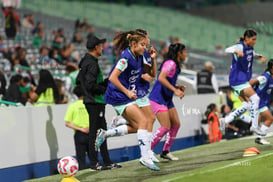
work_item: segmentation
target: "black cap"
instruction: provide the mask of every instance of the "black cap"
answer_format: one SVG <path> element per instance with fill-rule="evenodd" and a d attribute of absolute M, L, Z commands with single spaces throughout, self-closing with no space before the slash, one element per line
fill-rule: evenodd
<path fill-rule="evenodd" d="M 100 39 L 97 37 L 95 36 L 90 37 L 87 41 L 86 46 L 86 48 L 90 50 L 91 49 L 95 48 L 95 46 L 101 43 L 105 43 L 106 41 L 106 39 Z"/>

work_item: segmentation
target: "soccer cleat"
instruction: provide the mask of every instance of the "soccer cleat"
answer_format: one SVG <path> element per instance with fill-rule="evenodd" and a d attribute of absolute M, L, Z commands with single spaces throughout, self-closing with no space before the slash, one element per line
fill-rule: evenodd
<path fill-rule="evenodd" d="M 148 154 L 151 160 L 155 163 L 159 163 L 160 162 L 154 155 L 154 153 L 151 149 L 150 151 L 149 149 Z"/>
<path fill-rule="evenodd" d="M 180 159 L 174 156 L 169 152 L 168 153 L 162 152 L 160 155 L 161 158 L 173 161 L 176 161 Z"/>
<path fill-rule="evenodd" d="M 222 134 L 224 135 L 225 133 L 226 126 L 225 119 L 226 118 L 220 118 L 219 121 L 219 128 Z"/>
<path fill-rule="evenodd" d="M 106 131 L 102 129 L 98 129 L 97 132 L 97 136 L 95 142 L 95 148 L 97 152 L 100 148 L 100 147 L 105 140 L 106 138 L 105 133 L 106 135 Z"/>
<path fill-rule="evenodd" d="M 122 168 L 122 165 L 121 165 L 117 163 L 113 163 L 109 165 L 107 165 L 107 167 L 114 168 Z"/>
<path fill-rule="evenodd" d="M 157 156 L 156 158 L 153 154 L 151 157 L 151 160 L 155 163 L 159 163 L 160 162 L 157 158 Z"/>
<path fill-rule="evenodd" d="M 161 169 L 157 166 L 156 166 L 150 158 L 146 158 L 145 160 L 142 156 L 142 158 L 140 158 L 139 162 L 143 165 L 152 170 L 158 171 Z"/>
<path fill-rule="evenodd" d="M 113 117 L 113 118 L 110 122 L 107 129 L 108 130 L 115 128 L 118 126 L 117 123 L 119 119 L 118 117 Z"/>
<path fill-rule="evenodd" d="M 255 139 L 255 143 L 263 145 L 268 145 L 271 143 L 263 138 L 259 138 L 259 137 Z"/>

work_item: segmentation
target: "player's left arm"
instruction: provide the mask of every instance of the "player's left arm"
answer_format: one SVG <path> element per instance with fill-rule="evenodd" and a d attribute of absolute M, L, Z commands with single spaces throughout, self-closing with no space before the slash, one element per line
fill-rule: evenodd
<path fill-rule="evenodd" d="M 259 54 L 254 51 L 253 52 L 254 58 L 255 58 L 261 61 L 261 63 L 266 63 L 267 61 L 266 57 L 265 57 L 261 54 Z"/>
<path fill-rule="evenodd" d="M 145 70 L 151 77 L 155 77 L 157 73 L 157 66 L 156 61 L 157 51 L 154 46 L 151 46 L 151 47 L 148 52 L 149 52 L 150 58 L 151 56 L 152 64 L 150 65 L 148 64 L 144 64 L 144 68 Z"/>

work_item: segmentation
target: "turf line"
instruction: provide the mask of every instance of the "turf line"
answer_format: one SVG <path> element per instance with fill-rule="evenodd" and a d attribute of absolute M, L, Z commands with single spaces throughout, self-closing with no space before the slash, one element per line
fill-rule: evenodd
<path fill-rule="evenodd" d="M 262 155 L 261 154 L 258 156 L 254 158 L 249 158 L 251 159 L 236 162 L 220 167 L 213 169 L 207 170 L 202 172 L 192 173 L 177 177 L 166 180 L 161 181 L 163 182 L 170 182 L 175 180 L 182 179 L 186 177 L 190 177 L 195 175 L 198 174 L 203 174 L 212 172 L 224 169 L 235 166 L 239 165 L 243 163 L 245 163 L 258 159 L 272 155 L 273 155 L 273 152 L 270 153 Z"/>

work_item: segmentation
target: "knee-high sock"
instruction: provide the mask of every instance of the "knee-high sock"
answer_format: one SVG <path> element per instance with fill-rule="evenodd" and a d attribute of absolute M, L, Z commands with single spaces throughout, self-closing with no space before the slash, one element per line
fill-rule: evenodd
<path fill-rule="evenodd" d="M 232 112 L 227 116 L 225 118 L 225 123 L 227 124 L 233 121 L 233 120 L 241 115 L 248 110 L 250 103 L 246 102 L 243 102 L 241 107 L 238 108 Z"/>
<path fill-rule="evenodd" d="M 170 129 L 165 127 L 162 127 L 162 126 L 156 130 L 152 136 L 151 149 L 153 150 L 155 146 L 159 143 L 162 138 Z"/>
<path fill-rule="evenodd" d="M 243 122 L 248 123 L 252 122 L 251 121 L 251 117 L 249 115 L 243 114 L 239 117 Z"/>
<path fill-rule="evenodd" d="M 260 99 L 258 95 L 256 94 L 255 94 L 251 96 L 250 99 L 251 100 L 250 113 L 252 120 L 252 127 L 254 128 L 258 128 L 258 118 L 259 114 L 258 110 Z"/>
<path fill-rule="evenodd" d="M 265 135 L 263 136 L 259 136 L 261 135 L 257 136 L 260 138 L 264 138 L 268 131 L 269 127 L 264 125 L 263 123 L 260 129 L 260 130 L 262 133 L 263 134 Z"/>
<path fill-rule="evenodd" d="M 170 151 L 170 149 L 176 137 L 178 131 L 180 127 L 181 126 L 172 126 L 170 129 L 170 130 L 167 134 L 166 140 L 163 148 L 163 151 Z"/>
<path fill-rule="evenodd" d="M 148 135 L 148 151 L 149 155 L 153 155 L 153 152 L 151 148 L 152 134 L 152 132 L 148 132 L 147 137 Z"/>
<path fill-rule="evenodd" d="M 143 129 L 138 129 L 137 131 L 137 135 L 140 149 L 141 153 L 141 157 L 148 158 L 149 158 L 148 151 L 148 145 L 149 147 L 148 140 L 148 131 Z"/>

